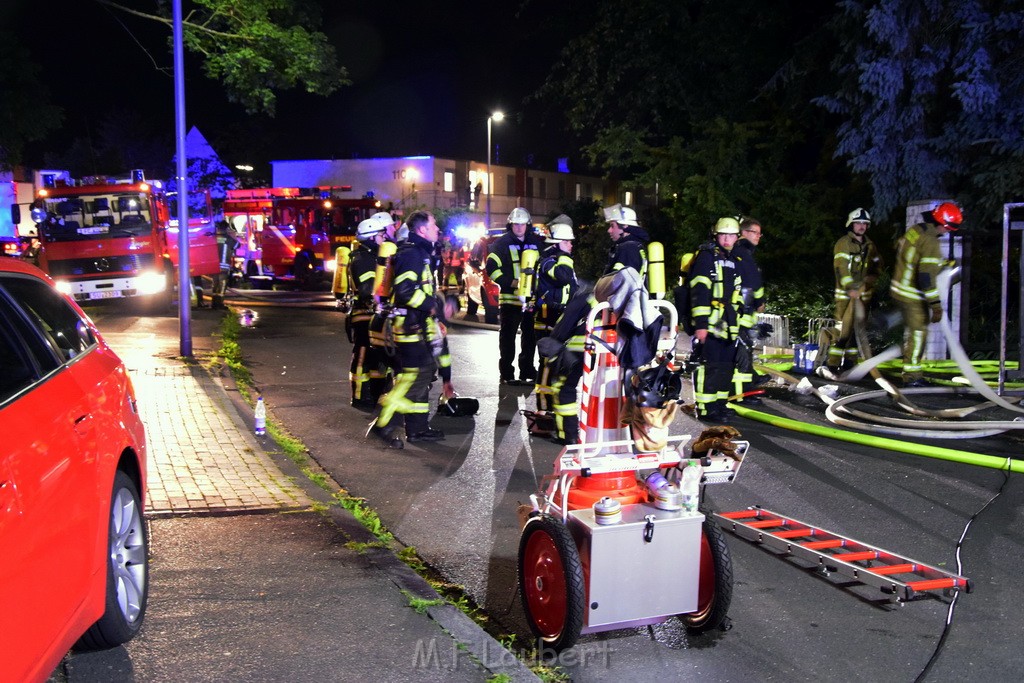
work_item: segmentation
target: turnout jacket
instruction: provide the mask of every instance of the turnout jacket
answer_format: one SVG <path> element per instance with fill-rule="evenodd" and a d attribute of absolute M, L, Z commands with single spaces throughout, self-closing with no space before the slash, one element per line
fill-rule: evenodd
<path fill-rule="evenodd" d="M 437 306 L 434 289 L 433 260 L 433 244 L 416 234 L 410 233 L 408 240 L 400 245 L 394 259 L 395 276 L 392 297 L 395 341 L 404 343 L 427 342 L 437 327 L 434 317 Z"/>
<path fill-rule="evenodd" d="M 646 246 L 650 236 L 640 227 L 629 227 L 620 239 L 614 243 L 609 252 L 609 257 L 604 274 L 612 274 L 624 268 L 630 267 L 637 271 L 642 282 L 646 277 L 648 262 Z"/>
<path fill-rule="evenodd" d="M 691 314 L 694 329 L 707 329 L 709 335 L 725 340 L 736 339 L 739 331 L 742 300 L 741 288 L 743 283 L 738 261 L 732 252 L 726 251 L 714 241 L 703 245 L 699 248 L 689 271 Z"/>
<path fill-rule="evenodd" d="M 548 309 L 557 314 L 562 311 L 578 287 L 578 283 L 571 254 L 564 253 L 557 244 L 549 247 L 543 252 L 537 267 L 537 305 Z"/>
<path fill-rule="evenodd" d="M 764 302 L 764 291 L 762 273 L 756 262 L 754 254 L 756 246 L 745 238 L 739 238 L 735 244 L 731 252 L 738 265 L 738 269 L 742 279 L 742 291 L 750 290 L 750 301 L 745 303 L 740 323 L 742 327 L 751 328 L 757 321 L 756 315 L 757 311 Z"/>
<path fill-rule="evenodd" d="M 939 295 L 936 283 L 937 274 L 948 264 L 941 256 L 938 230 L 935 225 L 925 223 L 912 226 L 899 240 L 894 271 L 890 286 L 890 292 L 895 298 L 905 302 L 923 301 L 933 308 L 940 306 Z"/>
<path fill-rule="evenodd" d="M 366 244 L 360 243 L 357 249 L 352 252 L 349 265 L 350 291 L 354 292 L 355 299 L 351 315 L 352 322 L 359 322 L 368 321 L 372 316 L 374 304 L 373 294 L 377 252 L 376 245 L 372 243 Z"/>
<path fill-rule="evenodd" d="M 521 304 L 512 283 L 519 279 L 522 253 L 527 250 L 533 250 L 540 251 L 543 247 L 543 240 L 528 230 L 522 242 L 509 230 L 490 245 L 486 263 L 486 271 L 491 280 L 500 287 L 499 304 Z"/>
<path fill-rule="evenodd" d="M 869 299 L 883 267 L 883 263 L 878 250 L 873 241 L 865 235 L 862 241 L 858 241 L 853 232 L 848 232 L 834 244 L 835 299 L 837 303 L 849 301 L 848 290 L 862 289 L 865 302 Z"/>

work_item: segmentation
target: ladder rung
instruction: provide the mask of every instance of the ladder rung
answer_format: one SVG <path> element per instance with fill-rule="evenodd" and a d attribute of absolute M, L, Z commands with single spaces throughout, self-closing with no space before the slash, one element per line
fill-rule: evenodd
<path fill-rule="evenodd" d="M 916 591 L 932 590 L 958 587 L 961 583 L 960 579 L 952 578 L 942 578 L 940 579 L 931 579 L 911 582 L 907 582 L 908 587 Z"/>
<path fill-rule="evenodd" d="M 869 551 L 860 551 L 831 555 L 836 559 L 848 562 L 853 562 L 866 560 L 877 559 L 880 555 L 878 551 L 871 550 Z M 872 571 L 876 571 L 873 568 Z"/>
<path fill-rule="evenodd" d="M 881 575 L 888 575 L 897 574 L 912 573 L 916 571 L 917 565 L 908 563 L 906 564 L 894 564 L 870 569 L 873 573 Z"/>
<path fill-rule="evenodd" d="M 831 539 L 827 540 L 809 542 L 801 544 L 801 547 L 811 550 L 823 549 L 841 547 L 845 546 L 845 541 L 842 539 Z"/>
<path fill-rule="evenodd" d="M 786 525 L 786 520 L 778 518 L 769 518 L 747 523 L 747 526 L 758 529 L 768 528 Z"/>
<path fill-rule="evenodd" d="M 799 528 L 776 532 L 773 534 L 780 538 L 795 538 L 815 535 L 816 529 L 806 527 L 804 528 Z"/>
<path fill-rule="evenodd" d="M 760 510 L 756 509 L 748 509 L 731 512 L 719 513 L 722 517 L 729 519 L 745 519 L 753 517 L 755 518 L 760 516 Z"/>

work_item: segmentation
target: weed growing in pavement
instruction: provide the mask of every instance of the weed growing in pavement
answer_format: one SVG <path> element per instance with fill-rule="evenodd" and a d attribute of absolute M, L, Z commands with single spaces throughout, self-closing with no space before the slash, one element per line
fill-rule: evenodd
<path fill-rule="evenodd" d="M 409 601 L 409 605 L 419 614 L 425 614 L 430 607 L 444 605 L 446 601 L 442 598 L 430 599 L 417 598 L 407 591 L 402 588 L 401 593 L 406 596 Z"/>
<path fill-rule="evenodd" d="M 500 673 L 502 674 L 497 674 L 487 679 L 487 683 L 509 683 L 513 680 L 508 674 Z"/>
<path fill-rule="evenodd" d="M 383 542 L 388 544 L 395 539 L 386 528 L 375 511 L 365 504 L 365 499 L 354 497 L 343 490 L 334 494 L 335 498 L 341 506 L 350 511 L 357 520 L 375 536 Z"/>
<path fill-rule="evenodd" d="M 389 545 L 380 541 L 367 543 L 351 541 L 344 544 L 345 547 L 354 551 L 360 554 L 365 554 L 366 551 L 370 549 L 388 549 Z"/>

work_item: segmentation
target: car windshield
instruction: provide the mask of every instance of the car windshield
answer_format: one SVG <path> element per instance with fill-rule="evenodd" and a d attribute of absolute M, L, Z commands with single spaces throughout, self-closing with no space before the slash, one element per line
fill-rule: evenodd
<path fill-rule="evenodd" d="M 127 192 L 67 197 L 54 197 L 43 200 L 47 218 L 40 225 L 44 238 L 49 241 L 91 240 L 142 236 L 151 232 L 150 199 L 146 193 Z"/>

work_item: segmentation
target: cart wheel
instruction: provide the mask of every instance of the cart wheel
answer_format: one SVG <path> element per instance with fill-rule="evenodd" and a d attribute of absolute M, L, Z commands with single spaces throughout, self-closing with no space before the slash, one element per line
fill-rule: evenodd
<path fill-rule="evenodd" d="M 731 556 L 723 534 L 715 521 L 711 518 L 708 512 L 702 526 L 701 548 L 698 585 L 698 609 L 694 612 L 679 616 L 690 633 L 702 633 L 719 627 L 726 617 L 731 601 L 733 585 L 733 578 Z"/>
<path fill-rule="evenodd" d="M 585 603 L 585 589 L 578 550 L 566 526 L 551 515 L 541 515 L 530 520 L 523 529 L 519 549 L 519 580 L 524 609 L 531 631 L 548 647 L 557 652 L 574 646 L 582 628 Z"/>

